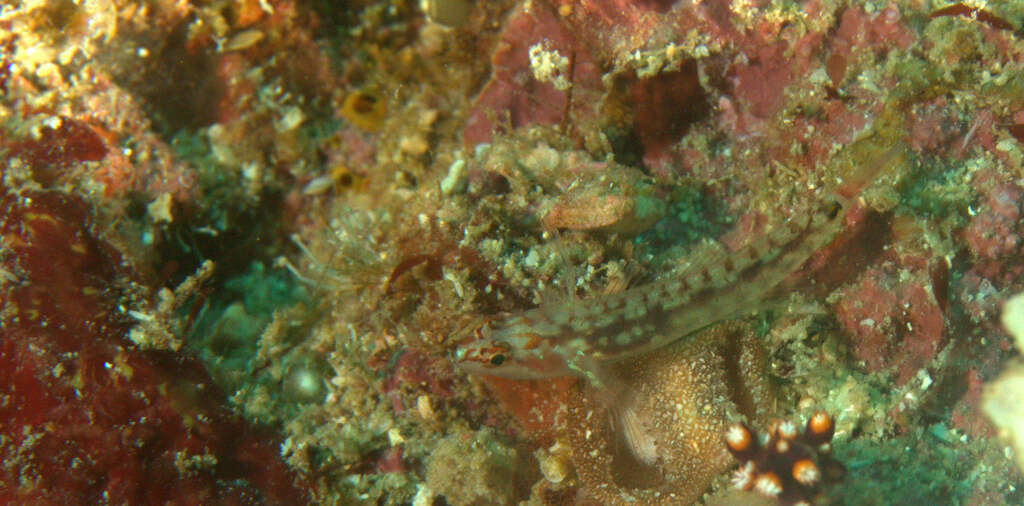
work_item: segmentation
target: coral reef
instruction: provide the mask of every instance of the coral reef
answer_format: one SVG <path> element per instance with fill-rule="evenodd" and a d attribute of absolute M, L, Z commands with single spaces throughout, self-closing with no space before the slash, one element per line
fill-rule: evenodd
<path fill-rule="evenodd" d="M 728 484 L 738 455 L 754 489 L 774 492 L 766 473 L 776 473 L 781 501 L 818 500 L 833 504 L 934 503 L 1020 504 L 1020 349 L 1012 295 L 1024 291 L 1022 13 L 1007 4 L 935 1 L 411 0 L 220 0 L 146 3 L 133 0 L 20 0 L 0 8 L 0 407 L 0 501 L 49 503 L 358 504 L 754 504 L 775 499 Z M 817 409 L 830 414 L 831 457 L 814 454 L 818 440 L 771 421 L 810 418 Z M 767 443 L 736 450 L 735 427 L 772 429 Z M 553 349 L 526 374 L 480 375 Z M 849 470 L 846 478 L 826 472 L 831 458 Z M 800 448 L 785 459 L 782 443 Z"/>

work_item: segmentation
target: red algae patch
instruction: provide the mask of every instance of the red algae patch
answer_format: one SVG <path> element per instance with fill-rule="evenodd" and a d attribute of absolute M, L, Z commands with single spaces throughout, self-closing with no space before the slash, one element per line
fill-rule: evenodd
<path fill-rule="evenodd" d="M 6 192 L 0 195 L 0 230 L 6 250 L 0 270 L 7 277 L 0 287 L 3 323 L 0 329 L 0 390 L 6 400 L 0 408 L 0 455 L 6 464 L 0 471 L 0 502 L 20 504 L 102 502 L 133 504 L 162 504 L 175 501 L 203 503 L 247 503 L 255 498 L 275 504 L 304 504 L 310 499 L 297 476 L 279 459 L 276 438 L 270 431 L 254 427 L 227 411 L 210 377 L 194 358 L 138 350 L 125 337 L 133 322 L 117 307 L 121 281 L 131 275 L 112 248 L 92 235 L 87 207 L 77 198 L 49 193 L 25 193 L 17 196 Z"/>

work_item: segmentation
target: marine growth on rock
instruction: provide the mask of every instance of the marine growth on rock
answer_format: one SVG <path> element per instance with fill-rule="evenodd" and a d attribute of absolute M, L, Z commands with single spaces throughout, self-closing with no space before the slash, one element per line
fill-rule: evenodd
<path fill-rule="evenodd" d="M 1021 504 L 1024 500 L 1020 469 L 1020 349 L 1014 296 L 1024 291 L 1023 14 L 1013 2 L 889 1 L 464 0 L 305 2 L 293 0 L 119 1 L 21 0 L 0 7 L 0 455 L 0 502 L 16 504 L 529 504 Z"/>

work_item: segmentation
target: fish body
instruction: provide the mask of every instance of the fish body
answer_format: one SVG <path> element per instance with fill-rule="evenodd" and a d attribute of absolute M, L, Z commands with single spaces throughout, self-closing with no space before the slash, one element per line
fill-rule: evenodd
<path fill-rule="evenodd" d="M 689 266 L 651 283 L 618 292 L 585 299 L 572 299 L 548 304 L 529 310 L 492 319 L 471 329 L 478 339 L 461 347 L 456 353 L 456 362 L 467 371 L 520 379 L 578 375 L 599 383 L 598 372 L 602 364 L 623 360 L 661 347 L 714 323 L 761 309 L 777 286 L 804 263 L 813 253 L 829 243 L 841 229 L 845 200 L 837 196 L 835 200 L 816 207 L 768 228 L 759 236 L 732 252 L 706 255 L 691 262 Z"/>

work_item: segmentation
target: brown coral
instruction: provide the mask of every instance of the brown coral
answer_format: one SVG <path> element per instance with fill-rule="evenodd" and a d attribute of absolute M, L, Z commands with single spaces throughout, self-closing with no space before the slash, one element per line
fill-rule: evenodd
<path fill-rule="evenodd" d="M 619 365 L 611 374 L 622 383 L 622 394 L 579 390 L 569 401 L 568 439 L 573 449 L 573 457 L 585 501 L 603 504 L 691 504 L 704 493 L 713 479 L 731 465 L 731 459 L 720 437 L 729 420 L 743 415 L 762 420 L 772 397 L 765 374 L 765 360 L 760 344 L 744 324 L 731 322 L 715 326 L 668 347 Z"/>

